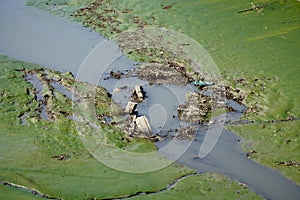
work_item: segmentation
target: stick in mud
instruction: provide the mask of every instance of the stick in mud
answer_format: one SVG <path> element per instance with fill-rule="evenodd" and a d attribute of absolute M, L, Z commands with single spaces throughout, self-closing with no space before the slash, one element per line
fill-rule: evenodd
<path fill-rule="evenodd" d="M 262 10 L 263 8 L 268 6 L 269 4 L 269 2 L 266 2 L 262 4 L 256 6 L 252 1 L 251 4 L 252 6 L 249 8 L 248 8 L 238 11 L 238 13 L 241 13 L 255 10 L 259 13 L 261 12 L 261 8 Z"/>

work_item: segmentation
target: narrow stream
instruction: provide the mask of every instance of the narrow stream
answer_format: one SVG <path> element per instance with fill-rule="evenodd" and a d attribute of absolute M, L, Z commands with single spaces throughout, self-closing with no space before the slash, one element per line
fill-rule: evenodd
<path fill-rule="evenodd" d="M 49 68 L 61 71 L 70 71 L 76 74 L 80 65 L 85 57 L 99 42 L 103 42 L 104 38 L 78 24 L 33 8 L 25 6 L 25 0 L 0 0 L 0 52 L 8 56 L 25 61 L 40 64 Z M 198 156 L 200 147 L 203 141 L 208 126 L 202 126 L 198 129 L 196 137 L 191 146 L 177 162 L 178 162 L 197 170 L 199 172 L 214 172 L 228 175 L 228 176 L 248 185 L 250 188 L 268 199 L 298 199 L 300 196 L 300 187 L 279 173 L 275 171 L 260 165 L 246 158 L 246 154 L 240 150 L 240 139 L 232 132 L 223 129 L 221 136 L 213 150 L 205 158 L 201 159 Z M 126 86 L 130 83 L 142 83 L 149 97 L 138 108 L 140 113 L 152 118 L 152 128 L 158 132 L 161 126 L 166 129 L 178 129 L 177 108 L 185 99 L 185 94 L 190 88 L 181 88 L 174 86 L 161 86 L 149 85 L 143 81 L 131 82 L 123 80 Z M 110 69 L 131 69 L 136 63 L 122 56 L 116 45 L 108 45 L 99 52 L 99 59 L 105 63 L 98 63 L 97 68 L 89 69 L 94 71 L 95 77 L 88 76 L 89 74 L 81 73 L 78 79 L 95 84 L 99 83 L 97 75 L 106 69 L 108 74 Z M 113 81 L 102 82 L 99 85 L 106 87 L 111 93 L 115 85 Z M 108 68 L 105 59 L 110 63 L 110 57 L 115 57 L 119 57 Z M 173 87 L 171 91 L 177 91 L 180 98 L 174 98 L 170 92 L 170 87 Z M 162 147 L 168 142 L 168 138 L 157 144 L 158 148 Z M 159 111 L 159 105 L 163 106 L 163 115 Z M 172 157 L 166 152 L 161 152 L 167 157 Z M 186 145 L 185 141 L 181 141 L 181 145 Z M 123 105 L 126 99 L 120 100 Z M 159 116 L 158 121 L 154 116 Z M 165 121 L 164 125 L 160 121 Z M 93 62 L 97 63 L 97 59 Z"/>
<path fill-rule="evenodd" d="M 32 189 L 19 185 L 13 183 L 5 182 L 0 181 L 0 185 L 11 187 L 25 191 L 31 193 L 33 195 L 46 199 L 58 200 L 62 200 L 63 199 L 48 196 L 36 190 Z"/>

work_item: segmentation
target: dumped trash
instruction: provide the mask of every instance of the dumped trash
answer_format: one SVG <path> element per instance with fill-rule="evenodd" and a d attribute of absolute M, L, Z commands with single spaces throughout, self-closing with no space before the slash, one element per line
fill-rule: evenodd
<path fill-rule="evenodd" d="M 194 80 L 194 85 L 199 86 L 202 88 L 207 86 L 211 86 L 215 84 L 214 82 L 207 82 L 196 80 L 195 82 Z"/>

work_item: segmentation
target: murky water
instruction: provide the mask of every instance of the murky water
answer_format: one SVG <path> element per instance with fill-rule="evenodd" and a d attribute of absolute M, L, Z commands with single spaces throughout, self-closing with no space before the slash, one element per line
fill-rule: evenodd
<path fill-rule="evenodd" d="M 30 7 L 25 7 L 25 0 L 0 0 L 0 52 L 14 58 L 43 65 L 52 69 L 63 71 L 71 71 L 76 74 L 79 70 L 80 74 L 77 78 L 92 83 L 99 83 L 99 75 L 104 72 L 108 75 L 110 70 L 123 70 L 132 68 L 136 63 L 124 57 L 114 44 L 109 42 L 105 42 L 101 36 L 84 28 L 79 24 L 67 20 Z M 198 158 L 199 150 L 209 126 L 202 126 L 198 128 L 195 140 L 178 162 L 196 169 L 201 172 L 215 172 L 225 174 L 242 182 L 250 186 L 250 188 L 269 199 L 298 199 L 300 195 L 300 188 L 277 172 L 262 166 L 246 158 L 245 154 L 240 149 L 240 139 L 233 133 L 223 129 L 221 136 L 213 150 L 203 159 Z M 106 87 L 111 93 L 115 87 L 128 86 L 119 93 L 113 93 L 113 98 L 124 107 L 130 96 L 129 92 L 135 84 L 142 84 L 148 96 L 144 102 L 138 106 L 139 114 L 149 116 L 153 130 L 158 131 L 178 128 L 181 124 L 177 118 L 177 106 L 184 101 L 186 92 L 194 90 L 192 86 L 183 88 L 169 85 L 160 86 L 150 85 L 144 81 L 135 78 L 131 79 L 100 81 L 100 85 Z M 101 41 L 103 46 L 99 51 L 94 53 L 99 55 L 97 59 L 90 61 L 90 69 L 78 70 L 86 55 Z M 158 148 L 164 146 L 169 140 L 167 139 L 157 144 Z M 234 119 L 239 119 L 239 113 L 234 113 L 228 116 Z M 178 141 L 178 148 L 187 144 L 185 141 Z M 89 73 L 84 73 L 84 70 L 93 71 L 93 76 Z M 227 102 L 231 105 L 239 107 L 235 102 Z M 165 156 L 169 156 L 168 152 L 162 152 Z M 238 109 L 243 110 L 243 106 Z M 172 151 L 176 151 L 175 147 Z"/>
<path fill-rule="evenodd" d="M 24 61 L 36 63 L 54 69 L 62 71 L 65 70 L 76 72 L 85 57 L 94 46 L 105 39 L 98 34 L 82 27 L 79 23 L 75 23 L 63 18 L 55 16 L 41 10 L 25 6 L 25 0 L 0 0 L 0 51 L 6 55 Z"/>
<path fill-rule="evenodd" d="M 188 166 L 200 172 L 212 172 L 224 174 L 241 182 L 249 186 L 249 188 L 255 191 L 259 194 L 268 199 L 299 199 L 300 189 L 297 185 L 283 177 L 282 175 L 275 171 L 260 165 L 246 158 L 245 153 L 241 152 L 240 145 L 240 138 L 231 132 L 224 129 L 218 142 L 209 155 L 202 159 L 198 158 L 199 147 L 201 146 L 208 127 L 200 129 L 197 134 L 196 139 L 184 154 L 177 162 Z M 160 144 L 157 146 L 163 146 L 169 141 L 165 141 Z M 186 145 L 183 141 L 181 145 Z M 168 157 L 168 153 L 163 154 Z"/>
<path fill-rule="evenodd" d="M 49 117 L 46 110 L 46 102 L 44 102 L 44 100 L 42 92 L 44 88 L 42 82 L 36 77 L 32 75 L 28 74 L 26 78 L 26 80 L 34 86 L 36 94 L 36 101 L 39 102 L 39 109 L 41 114 L 41 118 L 44 119 L 48 120 L 49 118 Z"/>

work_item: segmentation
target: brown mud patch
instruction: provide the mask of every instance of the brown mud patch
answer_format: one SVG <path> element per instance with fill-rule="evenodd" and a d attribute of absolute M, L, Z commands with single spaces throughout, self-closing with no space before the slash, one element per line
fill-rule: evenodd
<path fill-rule="evenodd" d="M 173 66 L 175 65 L 165 64 L 154 63 L 150 63 L 148 64 L 140 65 L 138 69 L 134 70 L 138 78 L 148 81 L 151 84 L 167 84 L 180 85 L 184 85 L 189 84 L 190 80 L 187 76 L 183 76 L 182 73 L 184 73 L 185 69 L 181 69 L 178 67 Z"/>

